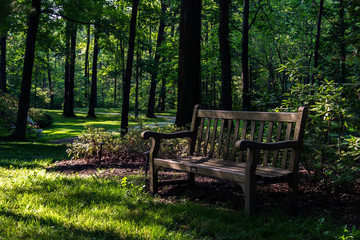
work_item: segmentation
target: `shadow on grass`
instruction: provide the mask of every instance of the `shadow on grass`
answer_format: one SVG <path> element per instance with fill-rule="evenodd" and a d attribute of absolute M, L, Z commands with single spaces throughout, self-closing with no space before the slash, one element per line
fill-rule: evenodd
<path fill-rule="evenodd" d="M 0 166 L 8 169 L 11 165 L 14 168 L 27 168 L 31 169 L 40 167 L 44 167 L 54 162 L 62 159 L 67 158 L 66 150 L 66 146 L 62 145 L 45 143 L 31 142 L 0 142 Z"/>

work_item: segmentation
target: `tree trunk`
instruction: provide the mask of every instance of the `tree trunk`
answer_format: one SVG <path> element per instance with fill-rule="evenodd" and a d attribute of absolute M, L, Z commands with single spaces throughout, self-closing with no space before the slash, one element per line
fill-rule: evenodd
<path fill-rule="evenodd" d="M 248 62 L 249 56 L 248 56 L 249 34 L 249 0 L 244 0 L 243 19 L 242 41 L 242 109 L 245 110 L 249 110 L 251 106 L 250 95 L 250 88 L 249 71 Z"/>
<path fill-rule="evenodd" d="M 155 109 L 155 98 L 158 72 L 158 67 L 160 58 L 159 49 L 162 43 L 164 38 L 165 20 L 166 5 L 163 0 L 161 0 L 161 3 L 162 15 L 160 19 L 159 29 L 158 32 L 156 48 L 154 62 L 154 71 L 151 77 L 151 83 L 149 96 L 149 100 L 146 117 L 151 118 L 156 118 L 155 113 L 154 115 Z"/>
<path fill-rule="evenodd" d="M 345 23 L 345 18 L 344 20 L 345 14 L 345 5 L 343 0 L 340 0 L 340 7 L 339 11 L 340 23 L 340 32 L 339 36 L 340 46 L 340 54 L 341 70 L 340 83 L 345 83 L 346 81 L 346 62 L 345 64 L 346 56 L 346 50 L 345 31 L 346 28 Z"/>
<path fill-rule="evenodd" d="M 323 8 L 324 0 L 320 0 L 319 9 L 318 19 L 317 24 L 317 30 L 315 43 L 314 56 L 314 67 L 315 69 L 318 68 L 319 56 L 320 41 L 321 31 L 321 24 L 323 12 Z M 312 84 L 315 84 L 316 80 L 315 76 L 313 76 L 312 79 Z"/>
<path fill-rule="evenodd" d="M 140 65 L 139 63 L 140 55 L 139 51 L 137 51 L 136 58 L 135 79 L 135 114 L 135 118 L 138 119 L 139 107 L 139 73 L 140 75 L 139 71 Z"/>
<path fill-rule="evenodd" d="M 219 33 L 220 54 L 221 68 L 222 87 L 221 92 L 221 108 L 227 110 L 232 110 L 232 87 L 231 60 L 229 38 L 230 33 L 229 28 L 229 16 L 230 0 L 220 0 L 219 3 L 220 16 Z"/>
<path fill-rule="evenodd" d="M 132 12 L 130 24 L 129 43 L 127 59 L 125 77 L 123 81 L 123 101 L 122 106 L 121 125 L 121 129 L 122 135 L 125 135 L 128 131 L 128 122 L 129 106 L 129 102 L 131 82 L 132 72 L 134 53 L 135 42 L 136 28 L 137 10 L 138 11 L 139 0 L 133 0 Z"/>
<path fill-rule="evenodd" d="M 7 92 L 6 72 L 6 47 L 7 33 L 5 33 L 5 35 L 0 38 L 1 57 L 0 58 L 0 90 L 4 91 L 2 92 Z"/>
<path fill-rule="evenodd" d="M 48 51 L 47 56 L 47 68 L 48 80 L 50 96 L 50 109 L 53 109 L 54 107 L 54 95 L 52 85 L 53 85 L 52 82 L 51 72 L 50 59 L 50 55 Z"/>
<path fill-rule="evenodd" d="M 88 94 L 90 82 L 89 79 L 89 56 L 90 38 L 90 25 L 88 25 L 87 28 L 87 41 L 85 53 L 85 65 L 84 69 L 85 85 L 85 100 L 88 100 Z"/>
<path fill-rule="evenodd" d="M 17 116 L 16 127 L 14 132 L 10 138 L 21 141 L 26 141 L 26 126 L 30 101 L 31 82 L 33 69 L 34 59 L 34 55 L 36 42 L 39 20 L 41 9 L 41 0 L 32 0 L 32 9 L 35 9 L 30 14 L 26 40 L 26 48 L 24 62 L 22 78 L 21 90 L 19 100 L 19 104 Z"/>
<path fill-rule="evenodd" d="M 201 0 L 182 0 L 181 3 L 180 29 L 179 50 L 179 59 L 178 82 L 178 101 L 176 119 L 175 123 L 178 127 L 182 127 L 191 123 L 194 104 L 201 104 L 201 55 L 200 49 L 201 27 L 201 9 L 202 5 Z"/>
<path fill-rule="evenodd" d="M 68 111 L 69 105 L 69 79 L 70 73 L 69 75 L 70 69 L 70 26 L 68 21 L 65 28 L 65 64 L 64 83 L 64 94 L 63 113 L 64 117 L 65 115 L 69 110 Z"/>
<path fill-rule="evenodd" d="M 90 99 L 89 106 L 89 110 L 87 116 L 89 118 L 96 118 L 95 111 L 96 104 L 97 100 L 97 65 L 99 49 L 98 42 L 98 33 L 97 35 L 96 30 L 95 28 L 94 41 L 94 47 L 93 60 L 92 71 L 91 86 Z"/>
<path fill-rule="evenodd" d="M 64 107 L 63 116 L 68 117 L 75 117 L 74 108 L 74 82 L 75 74 L 76 44 L 76 38 L 77 28 L 76 24 L 68 21 L 66 26 L 67 30 L 66 42 L 65 71 L 65 86 Z"/>

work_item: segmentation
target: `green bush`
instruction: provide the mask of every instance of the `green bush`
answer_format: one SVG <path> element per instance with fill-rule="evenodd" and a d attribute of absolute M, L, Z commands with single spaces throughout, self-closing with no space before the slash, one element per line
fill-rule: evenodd
<path fill-rule="evenodd" d="M 53 124 L 54 120 L 52 115 L 49 113 L 40 109 L 32 108 L 29 111 L 29 117 L 37 124 L 39 128 L 44 128 L 49 127 Z"/>
<path fill-rule="evenodd" d="M 140 122 L 140 127 L 132 129 L 125 136 L 121 137 L 116 132 L 109 132 L 102 128 L 95 128 L 91 126 L 85 126 L 86 130 L 79 137 L 79 138 L 72 143 L 67 145 L 67 153 L 75 158 L 81 158 L 90 159 L 97 156 L 99 154 L 100 146 L 102 149 L 102 156 L 105 158 L 119 159 L 124 156 L 122 155 L 124 152 L 137 155 L 141 155 L 150 149 L 150 140 L 145 140 L 141 138 L 141 132 L 148 130 L 159 132 L 171 132 L 184 130 L 170 126 L 161 126 L 163 127 L 155 126 L 156 127 L 143 126 Z M 161 152 L 158 154 L 162 157 L 177 157 L 182 155 L 186 152 L 187 140 L 185 139 L 175 139 L 170 141 L 163 141 L 161 144 Z"/>
<path fill-rule="evenodd" d="M 6 93 L 0 92 L 0 117 L 1 115 L 0 122 L 0 136 L 8 135 L 9 133 L 15 125 L 17 112 L 17 102 L 16 98 Z"/>

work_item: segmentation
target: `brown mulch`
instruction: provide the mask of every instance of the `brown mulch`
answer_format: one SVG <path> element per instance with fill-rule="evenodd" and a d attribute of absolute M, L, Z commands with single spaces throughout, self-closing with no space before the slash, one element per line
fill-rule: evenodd
<path fill-rule="evenodd" d="M 302 174 L 299 183 L 299 198 L 298 207 L 296 212 L 301 216 L 330 216 L 340 224 L 344 225 L 360 227 L 360 179 L 357 180 L 352 189 L 331 191 L 326 188 L 320 183 L 315 181 L 311 181 L 306 174 Z M 223 206 L 238 210 L 244 208 L 244 196 L 240 186 L 230 181 L 202 176 L 197 176 L 195 185 L 193 189 L 189 189 L 186 185 L 173 185 L 160 188 L 159 195 L 163 201 L 170 201 L 184 197 L 202 204 Z M 58 161 L 46 170 L 69 174 L 87 175 L 96 174 L 101 177 L 112 176 L 126 176 L 132 174 L 144 174 L 145 159 L 140 156 L 123 153 L 122 161 L 115 161 L 112 159 L 103 158 L 100 165 L 98 159 L 93 159 L 87 160 L 83 159 Z M 262 211 L 273 210 L 278 208 L 280 210 L 287 209 L 287 184 L 273 184 L 265 186 L 257 186 L 257 207 Z M 186 174 L 172 171 L 161 171 L 160 175 L 160 179 L 172 179 L 185 177 Z"/>

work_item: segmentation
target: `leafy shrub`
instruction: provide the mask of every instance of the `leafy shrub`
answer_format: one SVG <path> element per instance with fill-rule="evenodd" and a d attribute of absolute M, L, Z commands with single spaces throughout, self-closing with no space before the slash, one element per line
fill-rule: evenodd
<path fill-rule="evenodd" d="M 158 126 L 152 127 L 140 125 L 141 126 L 130 130 L 125 136 L 121 137 L 116 132 L 109 132 L 102 128 L 95 128 L 91 126 L 85 126 L 86 130 L 79 137 L 79 138 L 72 143 L 67 145 L 67 153 L 75 158 L 82 158 L 89 159 L 95 157 L 99 154 L 100 146 L 102 149 L 102 156 L 105 158 L 120 159 L 123 152 L 134 154 L 139 156 L 150 149 L 150 140 L 145 140 L 141 138 L 141 132 L 148 130 L 160 132 L 173 132 L 183 130 L 170 126 Z M 176 139 L 171 141 L 162 141 L 161 152 L 158 154 L 162 157 L 175 157 L 183 155 L 186 151 L 187 139 Z"/>
<path fill-rule="evenodd" d="M 49 127 L 52 125 L 54 121 L 53 116 L 49 113 L 40 109 L 32 108 L 29 111 L 29 115 L 32 120 L 35 121 L 39 128 L 44 128 Z"/>
<path fill-rule="evenodd" d="M 0 122 L 0 136 L 7 135 L 8 135 L 14 125 L 15 125 L 17 112 L 17 102 L 16 98 L 6 93 L 0 92 L 0 117 L 1 115 Z"/>
<path fill-rule="evenodd" d="M 345 88 L 332 81 L 324 80 L 321 85 L 305 84 L 296 83 L 292 86 L 289 93 L 284 94 L 284 99 L 281 108 L 294 111 L 300 106 L 308 106 L 310 109 L 309 119 L 306 128 L 306 132 L 304 142 L 304 154 L 305 164 L 308 169 L 314 171 L 316 176 L 330 189 L 343 188 L 350 188 L 356 180 L 355 176 L 358 169 L 353 167 L 358 161 L 359 155 L 358 150 L 358 142 L 356 142 L 356 137 L 349 135 L 356 126 L 353 123 L 352 106 L 354 103 L 345 98 Z"/>

